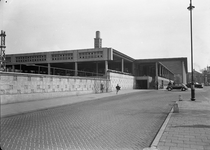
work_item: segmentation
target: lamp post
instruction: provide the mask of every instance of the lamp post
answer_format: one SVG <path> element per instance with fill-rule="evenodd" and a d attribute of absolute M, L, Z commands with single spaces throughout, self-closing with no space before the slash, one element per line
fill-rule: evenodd
<path fill-rule="evenodd" d="M 5 31 L 1 30 L 0 35 L 0 71 L 6 71 L 6 63 L 5 48 L 6 48 L 5 43 L 5 38 L 6 36 Z"/>
<path fill-rule="evenodd" d="M 192 0 L 190 0 L 190 4 L 188 8 L 187 8 L 190 12 L 190 26 L 191 40 L 191 101 L 195 101 L 195 93 L 194 82 L 194 78 L 193 73 L 194 75 L 193 70 L 193 45 L 192 30 L 192 12 L 193 8 L 194 8 L 196 7 L 192 6 Z"/>

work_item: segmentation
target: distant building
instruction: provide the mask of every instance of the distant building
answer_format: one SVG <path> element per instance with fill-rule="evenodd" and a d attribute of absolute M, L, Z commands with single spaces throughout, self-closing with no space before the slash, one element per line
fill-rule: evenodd
<path fill-rule="evenodd" d="M 125 54 L 110 47 L 102 47 L 102 40 L 100 36 L 100 32 L 98 30 L 94 39 L 94 48 L 71 50 L 64 50 L 44 52 L 31 53 L 17 54 L 6 55 L 6 67 L 8 72 L 13 72 L 32 73 L 53 75 L 76 76 L 103 76 L 109 78 L 107 75 L 107 72 L 113 72 L 126 75 L 135 77 L 134 88 L 145 89 L 154 89 L 165 88 L 170 80 L 179 83 L 187 83 L 187 57 L 175 58 L 146 59 L 134 59 Z"/>
<path fill-rule="evenodd" d="M 207 69 L 206 69 L 209 74 L 210 72 L 210 66 L 207 66 Z"/>
<path fill-rule="evenodd" d="M 207 67 L 204 71 L 203 73 L 204 85 L 208 86 L 207 85 L 209 86 L 210 84 L 210 66 L 207 66 Z"/>
<path fill-rule="evenodd" d="M 158 75 L 161 77 L 166 77 L 167 75 L 167 79 L 173 80 L 176 83 L 182 83 L 186 84 L 187 82 L 187 74 L 188 70 L 187 65 L 187 58 L 185 57 L 182 57 L 178 58 L 167 58 L 149 59 L 141 59 L 135 60 L 139 65 L 139 72 L 136 72 L 142 75 L 144 75 L 144 71 L 146 67 L 147 69 L 146 65 L 148 65 L 148 63 L 152 63 L 157 62 L 166 68 L 168 69 L 166 70 L 161 67 L 162 66 L 157 66 L 158 70 Z M 172 77 L 170 73 L 172 73 L 173 73 L 173 75 Z M 170 72 L 169 74 L 168 71 Z"/>
<path fill-rule="evenodd" d="M 203 74 L 195 70 L 193 70 L 193 78 L 194 84 L 195 82 L 204 84 L 204 81 Z M 192 72 L 189 72 L 188 75 L 188 83 L 191 83 L 192 82 L 191 78 L 192 80 Z"/>

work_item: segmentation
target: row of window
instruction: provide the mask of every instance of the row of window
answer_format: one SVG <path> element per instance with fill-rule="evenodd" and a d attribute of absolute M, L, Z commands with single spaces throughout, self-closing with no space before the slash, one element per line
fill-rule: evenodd
<path fill-rule="evenodd" d="M 6 57 L 6 62 L 9 63 L 11 62 L 11 57 Z"/>
<path fill-rule="evenodd" d="M 31 56 L 19 56 L 15 57 L 17 63 L 18 62 L 33 62 L 46 61 L 46 55 L 35 55 Z M 98 51 L 94 52 L 80 52 L 78 58 L 80 59 L 84 59 L 99 58 L 103 58 L 103 51 Z M 73 58 L 73 53 L 67 53 L 63 54 L 51 54 L 52 60 L 52 61 L 63 60 L 72 60 Z M 11 57 L 7 57 L 7 62 L 11 62 Z"/>
<path fill-rule="evenodd" d="M 97 51 L 95 52 L 80 52 L 79 55 L 80 60 L 81 59 L 85 59 L 98 58 L 103 58 L 103 51 Z"/>
<path fill-rule="evenodd" d="M 36 55 L 32 56 L 17 56 L 16 58 L 16 62 L 35 62 L 42 61 L 46 61 L 46 55 Z"/>
<path fill-rule="evenodd" d="M 52 59 L 53 61 L 60 60 L 72 60 L 73 58 L 73 53 L 67 53 L 63 54 L 52 54 L 51 57 L 52 55 Z"/>

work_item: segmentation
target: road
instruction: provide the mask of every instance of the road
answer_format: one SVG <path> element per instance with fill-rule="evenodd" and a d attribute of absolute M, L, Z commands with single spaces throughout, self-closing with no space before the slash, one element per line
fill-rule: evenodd
<path fill-rule="evenodd" d="M 42 150 L 91 149 L 142 149 L 150 145 L 158 131 L 171 109 L 173 103 L 178 100 L 180 94 L 182 94 L 185 98 L 190 97 L 190 91 L 183 92 L 175 91 L 170 92 L 161 90 L 148 91 L 140 92 L 124 95 L 118 95 L 98 100 L 87 101 L 45 110 L 3 118 L 1 120 L 1 148 L 4 150 Z"/>

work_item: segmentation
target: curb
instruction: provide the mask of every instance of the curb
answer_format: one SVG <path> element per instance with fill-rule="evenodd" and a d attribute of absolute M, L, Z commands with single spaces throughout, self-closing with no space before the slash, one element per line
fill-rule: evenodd
<path fill-rule="evenodd" d="M 158 148 L 157 147 L 159 142 L 168 123 L 174 110 L 174 107 L 172 107 L 171 110 L 167 116 L 167 117 L 159 130 L 154 139 L 150 147 L 149 148 L 145 148 L 142 150 L 158 150 Z"/>

